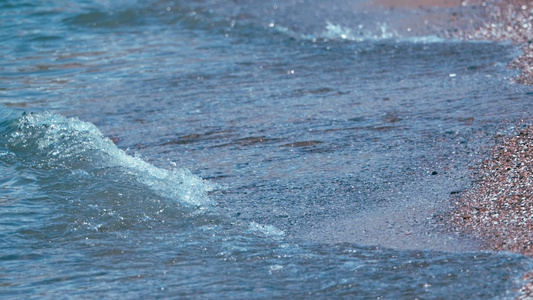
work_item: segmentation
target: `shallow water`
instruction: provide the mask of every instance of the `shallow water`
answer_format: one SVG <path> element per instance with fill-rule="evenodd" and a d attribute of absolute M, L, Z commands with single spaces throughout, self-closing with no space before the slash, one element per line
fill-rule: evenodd
<path fill-rule="evenodd" d="M 464 41 L 445 39 L 454 28 L 440 21 L 459 8 L 389 11 L 361 1 L 332 1 L 328 6 L 314 1 L 288 1 L 284 3 L 240 1 L 209 1 L 153 1 L 134 3 L 128 1 L 8 2 L 0 3 L 2 47 L 0 129 L 0 258 L 0 294 L 5 298 L 105 297 L 110 298 L 339 298 L 513 298 L 525 272 L 532 269 L 532 260 L 517 254 L 480 252 L 476 241 L 445 232 L 433 219 L 449 210 L 449 196 L 471 186 L 467 168 L 482 158 L 495 135 L 509 130 L 516 120 L 528 116 L 530 89 L 510 82 L 513 73 L 505 67 L 517 53 L 512 44 Z M 461 15 L 477 21 L 474 10 L 461 10 Z"/>

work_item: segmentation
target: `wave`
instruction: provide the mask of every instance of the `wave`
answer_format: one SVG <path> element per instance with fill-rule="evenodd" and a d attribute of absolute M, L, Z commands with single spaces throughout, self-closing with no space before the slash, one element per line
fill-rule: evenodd
<path fill-rule="evenodd" d="M 128 155 L 125 151 L 121 150 L 94 125 L 90 123 L 81 121 L 77 118 L 67 118 L 51 112 L 25 114 L 19 118 L 12 121 L 10 132 L 7 136 L 7 148 L 25 162 L 31 168 L 50 171 L 55 170 L 65 170 L 73 174 L 83 174 L 87 176 L 97 177 L 114 169 L 119 169 L 118 176 L 130 176 L 147 187 L 158 195 L 190 206 L 210 206 L 214 204 L 206 194 L 214 188 L 212 184 L 194 175 L 186 169 L 178 169 L 168 170 L 159 168 L 144 161 L 140 158 Z"/>
<path fill-rule="evenodd" d="M 177 168 L 170 170 L 159 168 L 135 156 L 128 155 L 124 150 L 120 149 L 93 124 L 74 118 L 68 118 L 52 112 L 22 113 L 0 107 L 0 157 L 0 194 L 15 198 L 41 202 L 48 201 L 56 212 L 50 214 L 40 211 L 35 218 L 48 222 L 47 228 L 43 228 L 46 236 L 57 237 L 54 232 L 62 236 L 68 232 L 77 232 L 79 237 L 90 232 L 120 232 L 135 228 L 182 228 L 184 233 L 201 232 L 207 227 L 220 231 L 220 224 L 228 233 L 280 238 L 284 236 L 284 232 L 270 225 L 243 222 L 226 217 L 209 197 L 208 193 L 218 187 L 192 174 L 189 170 Z M 18 208 L 26 205 L 18 203 Z"/>
<path fill-rule="evenodd" d="M 364 32 L 327 21 L 323 30 L 312 34 L 302 34 L 292 31 L 288 28 L 270 23 L 267 27 L 272 28 L 281 33 L 289 36 L 294 39 L 308 41 L 315 43 L 324 42 L 322 43 L 343 41 L 350 42 L 386 41 L 391 40 L 401 42 L 424 43 L 422 44 L 448 42 L 452 40 L 441 38 L 435 35 L 421 36 L 403 37 L 385 23 L 378 23 L 377 26 L 380 31 L 370 32 Z"/>
<path fill-rule="evenodd" d="M 77 13 L 67 16 L 63 20 L 67 25 L 94 28 L 104 28 L 113 29 L 120 27 L 132 29 L 138 27 L 160 25 L 171 30 L 182 29 L 208 31 L 218 35 L 231 36 L 240 39 L 247 39 L 268 36 L 272 33 L 279 33 L 300 41 L 324 42 L 337 41 L 363 42 L 367 41 L 396 40 L 404 42 L 427 43 L 439 43 L 457 39 L 455 31 L 466 26 L 464 20 L 454 22 L 453 26 L 444 21 L 445 16 L 454 16 L 460 13 L 471 16 L 458 8 L 449 8 L 416 10 L 400 9 L 394 12 L 380 7 L 370 7 L 363 3 L 354 4 L 353 1 L 337 0 L 333 5 L 326 5 L 319 1 L 288 1 L 282 4 L 270 1 L 259 3 L 255 1 L 241 1 L 234 3 L 216 0 L 201 2 L 173 2 L 154 0 L 148 4 L 110 5 L 93 4 L 79 9 Z"/>

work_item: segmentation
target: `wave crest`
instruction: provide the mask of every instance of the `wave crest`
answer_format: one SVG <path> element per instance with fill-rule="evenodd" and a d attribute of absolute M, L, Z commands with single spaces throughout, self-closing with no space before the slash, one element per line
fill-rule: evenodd
<path fill-rule="evenodd" d="M 116 146 L 109 138 L 105 137 L 97 127 L 91 123 L 81 121 L 77 118 L 67 118 L 51 112 L 25 114 L 18 122 L 16 130 L 9 136 L 8 147 L 21 158 L 30 163 L 32 167 L 40 169 L 66 169 L 72 171 L 83 171 L 93 175 L 105 170 L 119 167 L 123 176 L 132 176 L 139 182 L 147 186 L 160 196 L 178 201 L 184 204 L 199 206 L 210 205 L 214 203 L 207 197 L 207 192 L 213 189 L 212 185 L 184 169 L 165 170 L 150 164 L 137 157 L 130 156 Z"/>

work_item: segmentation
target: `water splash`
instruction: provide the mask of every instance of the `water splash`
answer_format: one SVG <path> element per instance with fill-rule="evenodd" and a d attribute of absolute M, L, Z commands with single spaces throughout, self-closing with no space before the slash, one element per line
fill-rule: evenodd
<path fill-rule="evenodd" d="M 67 118 L 51 112 L 25 114 L 18 122 L 17 130 L 11 133 L 8 143 L 9 148 L 16 153 L 26 153 L 19 156 L 28 161 L 35 167 L 41 169 L 67 169 L 73 172 L 84 172 L 93 174 L 104 169 L 120 168 L 126 175 L 130 175 L 157 193 L 159 196 L 175 200 L 187 205 L 199 206 L 212 205 L 213 201 L 208 198 L 207 192 L 213 189 L 212 185 L 184 169 L 165 170 L 150 164 L 137 157 L 130 156 L 120 149 L 93 124 L 81 121 L 77 118 Z"/>
<path fill-rule="evenodd" d="M 267 236 L 276 237 L 282 237 L 286 234 L 281 230 L 271 225 L 265 225 L 254 222 L 249 223 L 249 230 L 253 232 L 259 232 Z"/>
<path fill-rule="evenodd" d="M 326 20 L 326 24 L 322 31 L 310 34 L 300 34 L 293 31 L 287 27 L 274 23 L 270 23 L 264 27 L 289 36 L 297 40 L 301 40 L 310 41 L 314 43 L 321 42 L 339 41 L 354 42 L 381 41 L 392 41 L 403 42 L 420 43 L 425 44 L 450 42 L 450 39 L 441 38 L 435 35 L 419 36 L 411 36 L 405 37 L 392 28 L 386 23 L 379 23 L 375 24 L 376 30 L 371 30 L 361 24 L 354 28 L 335 23 Z"/>

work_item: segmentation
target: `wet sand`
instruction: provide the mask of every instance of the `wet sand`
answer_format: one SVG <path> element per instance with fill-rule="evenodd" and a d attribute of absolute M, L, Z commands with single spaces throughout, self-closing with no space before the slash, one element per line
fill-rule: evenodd
<path fill-rule="evenodd" d="M 517 59 L 510 64 L 510 67 L 516 68 L 520 70 L 520 74 L 516 79 L 517 83 L 528 84 L 533 84 L 533 1 L 529 0 L 512 0 L 510 1 L 495 1 L 491 4 L 487 4 L 479 6 L 483 13 L 484 21 L 478 28 L 464 30 L 457 33 L 457 38 L 468 39 L 502 41 L 510 41 L 515 44 L 520 46 L 523 52 Z"/>
<path fill-rule="evenodd" d="M 429 32 L 445 38 L 468 40 L 509 41 L 519 46 L 523 52 L 516 60 L 510 63 L 509 67 L 518 69 L 520 73 L 515 79 L 517 83 L 528 84 L 533 84 L 533 0 L 494 0 L 490 1 L 476 0 L 369 0 L 372 6 L 395 10 L 408 10 L 416 12 L 403 22 L 407 28 L 418 28 L 419 33 L 424 34 L 424 28 Z M 416 10 L 425 12 L 420 14 Z"/>
<path fill-rule="evenodd" d="M 474 170 L 475 187 L 454 199 L 456 211 L 453 217 L 454 230 L 481 238 L 484 242 L 484 248 L 490 250 L 500 250 L 511 251 L 533 256 L 533 127 L 530 120 L 524 120 L 512 137 L 501 137 L 496 147 L 492 151 L 492 156 Z M 472 39 L 502 41 L 508 40 L 521 46 L 524 53 L 511 63 L 510 67 L 517 67 L 522 71 L 515 81 L 524 84 L 533 84 L 533 41 L 533 1 L 520 0 L 495 2 L 485 5 L 483 9 L 486 18 L 482 26 L 474 29 L 466 29 L 457 33 L 458 37 L 466 39 Z"/>
<path fill-rule="evenodd" d="M 484 160 L 479 168 L 474 171 L 475 187 L 454 199 L 455 211 L 453 215 L 453 228 L 458 232 L 476 236 L 483 239 L 483 249 L 494 250 L 511 251 L 533 256 L 533 127 L 523 125 L 514 136 L 502 138 L 492 151 L 492 157 Z"/>
<path fill-rule="evenodd" d="M 519 253 L 533 257 L 533 129 L 532 120 L 523 120 L 512 136 L 498 137 L 497 145 L 492 150 L 490 156 L 472 170 L 474 185 L 472 189 L 456 195 L 452 199 L 454 210 L 441 220 L 453 232 L 480 240 L 482 249 L 496 251 L 509 251 Z M 373 4 L 393 9 L 411 9 L 440 8 L 444 11 L 456 9 L 448 18 L 449 24 L 443 25 L 445 37 L 466 40 L 510 41 L 522 49 L 522 54 L 509 64 L 509 68 L 516 68 L 520 74 L 513 79 L 520 84 L 533 85 L 533 0 L 491 1 L 416 0 L 374 0 Z M 524 276 L 525 284 L 520 291 L 519 299 L 533 299 L 533 271 Z M 476 10 L 477 19 L 461 20 L 461 11 Z"/>
<path fill-rule="evenodd" d="M 377 5 L 388 7 L 413 7 L 417 8 L 432 7 L 453 7 L 457 6 L 478 5 L 482 4 L 482 0 L 471 0 L 467 1 L 463 0 L 377 0 L 372 2 Z"/>
<path fill-rule="evenodd" d="M 492 158 L 485 160 L 475 172 L 476 187 L 454 199 L 456 211 L 453 217 L 454 230 L 481 238 L 485 241 L 483 247 L 486 249 L 511 251 L 533 256 L 533 126 L 521 125 L 515 136 L 503 138 L 493 151 Z M 533 1 L 521 0 L 502 1 L 418 0 L 374 0 L 372 4 L 392 8 L 425 8 L 434 7 L 441 8 L 460 7 L 477 10 L 482 19 L 469 22 L 471 26 L 448 27 L 446 34 L 459 39 L 471 40 L 510 41 L 522 47 L 523 53 L 509 66 L 519 68 L 521 72 L 516 81 L 523 84 L 533 84 Z"/>
<path fill-rule="evenodd" d="M 461 235 L 466 235 L 480 239 L 482 243 L 482 249 L 496 251 L 508 251 L 520 253 L 533 257 L 533 125 L 521 125 L 514 135 L 509 137 L 500 137 L 500 141 L 492 150 L 492 155 L 481 163 L 479 169 L 475 169 L 473 173 L 475 187 L 459 195 L 453 200 L 455 208 L 451 216 L 451 230 Z M 525 284 L 520 293 L 519 299 L 533 299 L 533 271 L 524 276 Z M 450 222 L 446 217 L 443 222 Z"/>
<path fill-rule="evenodd" d="M 515 136 L 500 139 L 500 144 L 494 149 L 492 158 L 485 161 L 473 171 L 476 184 L 473 189 L 458 195 L 453 199 L 455 210 L 451 217 L 453 225 L 452 231 L 483 241 L 483 248 L 489 250 L 518 252 L 533 257 L 533 126 L 526 126 L 519 129 Z M 402 21 L 409 27 L 417 26 L 418 33 L 428 30 L 446 38 L 453 38 L 463 40 L 510 41 L 524 51 L 508 66 L 519 70 L 519 75 L 512 80 L 522 84 L 533 85 L 533 0 L 527 0 L 411 0 L 370 0 L 372 6 L 393 10 L 411 11 L 410 18 Z M 450 217 L 444 217 L 443 222 L 450 223 Z M 531 119 L 523 122 L 531 124 Z"/>
<path fill-rule="evenodd" d="M 512 136 L 502 137 L 491 151 L 491 156 L 473 170 L 474 186 L 471 190 L 466 191 L 453 199 L 455 209 L 451 217 L 452 231 L 482 240 L 482 248 L 487 250 L 516 252 L 533 257 L 533 126 L 530 120 L 522 120 L 523 124 L 517 126 L 516 132 Z M 483 18 L 480 26 L 459 30 L 454 34 L 456 38 L 474 40 L 509 41 L 521 47 L 522 53 L 508 67 L 519 69 L 520 74 L 514 79 L 518 84 L 533 85 L 533 1 L 519 0 L 510 1 L 495 1 L 479 5 Z M 533 271 L 524 276 L 525 283 L 517 299 L 533 299 Z"/>

